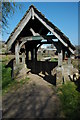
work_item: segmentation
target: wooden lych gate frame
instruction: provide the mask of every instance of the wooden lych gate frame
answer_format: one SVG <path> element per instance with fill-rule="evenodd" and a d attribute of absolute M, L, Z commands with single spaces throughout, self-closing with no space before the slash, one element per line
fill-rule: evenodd
<path fill-rule="evenodd" d="M 65 51 L 67 51 L 69 60 L 70 62 L 70 56 L 75 53 L 75 48 L 71 43 L 68 37 L 67 37 L 53 24 L 40 12 L 32 5 L 31 5 L 28 10 L 19 23 L 11 34 L 9 38 L 6 43 L 7 45 L 7 51 L 9 51 L 9 50 L 13 53 L 15 54 L 16 65 L 19 65 L 20 61 L 20 51 L 23 47 L 24 51 L 23 49 L 21 53 L 22 55 L 22 63 L 25 64 L 25 53 L 26 55 L 26 60 L 27 62 L 28 58 L 29 51 L 31 51 L 32 60 L 37 60 L 37 51 L 39 47 L 43 44 L 49 44 L 53 43 L 56 48 L 58 52 L 58 66 L 62 66 L 62 62 L 64 59 L 65 55 Z M 46 42 L 42 42 L 43 39 L 44 41 L 44 39 L 48 41 Z M 49 32 L 53 34 L 52 35 L 48 35 Z M 57 39 L 57 41 L 56 41 L 53 39 Z M 37 48 L 38 43 L 39 45 Z"/>

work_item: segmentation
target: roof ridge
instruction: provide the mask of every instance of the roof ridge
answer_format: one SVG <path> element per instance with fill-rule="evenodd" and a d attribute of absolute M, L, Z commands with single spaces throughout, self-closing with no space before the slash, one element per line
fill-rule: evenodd
<path fill-rule="evenodd" d="M 32 8 L 37 8 L 32 4 L 29 6 L 29 8 L 34 7 Z"/>

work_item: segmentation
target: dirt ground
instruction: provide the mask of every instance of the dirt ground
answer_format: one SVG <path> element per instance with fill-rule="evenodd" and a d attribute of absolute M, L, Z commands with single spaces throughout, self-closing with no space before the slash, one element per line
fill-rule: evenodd
<path fill-rule="evenodd" d="M 3 103 L 2 103 L 3 105 L 3 118 L 58 118 L 62 117 L 62 115 L 60 101 L 56 93 L 56 87 L 46 81 L 41 77 L 37 75 L 29 73 L 28 77 L 31 79 L 26 83 L 17 89 L 13 89 L 7 93 L 7 94 L 3 96 L 3 101 L 2 99 Z"/>

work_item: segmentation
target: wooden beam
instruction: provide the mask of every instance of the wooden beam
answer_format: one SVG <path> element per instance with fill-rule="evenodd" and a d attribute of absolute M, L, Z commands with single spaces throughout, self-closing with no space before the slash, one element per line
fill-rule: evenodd
<path fill-rule="evenodd" d="M 38 36 L 40 34 L 36 33 L 35 32 L 31 27 L 30 30 L 32 32 L 33 36 Z"/>
<path fill-rule="evenodd" d="M 46 39 L 47 40 L 51 39 L 55 39 L 57 38 L 53 35 L 49 35 L 45 36 L 44 35 L 40 36 L 39 35 L 35 36 L 23 37 L 19 40 L 22 41 L 26 41 L 24 40 L 28 41 L 37 40 L 41 40 Z"/>
<path fill-rule="evenodd" d="M 69 46 L 68 49 L 72 52 L 70 53 L 75 54 L 75 50 L 74 52 Z"/>
<path fill-rule="evenodd" d="M 50 39 L 54 39 L 57 38 L 53 35 L 50 35 L 46 36 L 36 36 L 24 37 L 19 40 L 22 41 L 21 45 L 20 43 L 19 52 L 21 48 L 27 41 L 40 40 L 47 39 L 48 41 L 48 43 L 54 42 Z M 42 44 L 44 44 L 43 41 Z M 47 44 L 46 42 L 45 44 Z M 56 42 L 55 44 L 57 44 Z M 50 40 L 50 41 L 49 42 L 49 40 Z"/>
<path fill-rule="evenodd" d="M 15 46 L 15 55 L 16 63 L 18 66 L 19 62 L 19 43 L 17 42 Z"/>
<path fill-rule="evenodd" d="M 34 10 L 35 9 L 31 8 L 31 12 L 32 20 L 34 20 Z"/>
<path fill-rule="evenodd" d="M 35 13 L 35 16 L 44 26 L 54 34 L 57 38 L 58 39 L 60 40 L 62 44 L 66 47 L 68 47 L 68 48 L 71 52 L 72 53 L 74 54 L 74 50 L 70 48 L 66 42 L 64 42 L 64 40 L 60 37 L 61 36 L 57 34 L 52 27 L 47 24 L 39 15 Z"/>
<path fill-rule="evenodd" d="M 41 42 L 38 44 L 52 44 L 52 42 L 47 41 L 45 42 Z"/>
<path fill-rule="evenodd" d="M 17 37 L 23 29 L 26 24 L 27 24 L 31 17 L 31 12 L 30 10 L 21 22 L 13 34 L 10 38 L 10 39 L 7 44 L 8 48 L 8 50 L 10 50 L 11 46 L 16 39 Z"/>
<path fill-rule="evenodd" d="M 67 43 L 64 42 L 60 37 L 54 30 L 53 28 L 48 25 L 45 21 L 44 22 L 42 18 L 40 18 L 35 12 L 35 16 L 43 25 L 55 35 L 63 44 L 64 45 L 67 47 Z"/>

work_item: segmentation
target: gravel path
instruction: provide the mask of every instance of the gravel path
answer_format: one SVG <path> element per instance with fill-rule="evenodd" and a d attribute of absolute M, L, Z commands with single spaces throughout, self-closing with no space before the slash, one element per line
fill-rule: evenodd
<path fill-rule="evenodd" d="M 3 118 L 57 118 L 61 117 L 60 102 L 58 96 L 56 94 L 56 87 L 47 82 L 41 77 L 37 75 L 33 74 L 30 73 L 28 76 L 30 79 L 28 83 L 26 83 L 17 89 L 13 90 L 9 92 L 4 96 L 3 97 Z"/>

